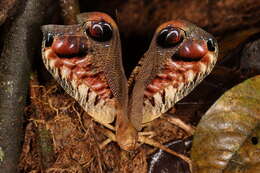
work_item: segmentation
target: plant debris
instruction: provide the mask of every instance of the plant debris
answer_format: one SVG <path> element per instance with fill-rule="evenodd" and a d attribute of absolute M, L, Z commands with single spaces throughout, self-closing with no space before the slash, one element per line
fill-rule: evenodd
<path fill-rule="evenodd" d="M 147 170 L 147 157 L 157 149 L 146 145 L 141 145 L 138 149 L 133 152 L 122 151 L 116 143 L 111 143 L 107 145 L 102 150 L 98 147 L 108 138 L 102 133 L 102 128 L 106 128 L 91 119 L 78 104 L 76 101 L 69 96 L 59 87 L 57 83 L 50 83 L 45 86 L 31 84 L 30 87 L 36 94 L 31 99 L 32 104 L 27 107 L 26 116 L 29 122 L 26 129 L 26 133 L 20 165 L 21 170 L 28 173 L 44 171 L 50 173 L 54 173 L 68 172 L 72 173 L 79 172 L 131 172 L 136 171 L 145 173 Z M 153 131 L 156 135 L 154 139 L 163 143 L 176 139 L 181 139 L 188 136 L 185 132 L 162 119 L 159 119 L 149 124 L 149 126 L 145 127 L 144 131 Z M 45 153 L 49 150 L 53 150 L 55 159 L 50 163 L 44 169 L 41 161 L 46 159 L 42 153 Z M 44 135 L 46 141 L 53 141 L 51 142 L 41 142 Z"/>

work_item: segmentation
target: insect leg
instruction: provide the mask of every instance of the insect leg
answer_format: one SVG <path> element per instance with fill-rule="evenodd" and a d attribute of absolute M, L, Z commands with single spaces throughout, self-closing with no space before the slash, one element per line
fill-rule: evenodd
<path fill-rule="evenodd" d="M 173 117 L 167 114 L 165 114 L 161 117 L 166 120 L 172 124 L 177 126 L 184 130 L 185 131 L 190 135 L 194 135 L 193 134 L 195 130 L 193 126 L 192 128 L 192 126 L 187 124 L 178 118 Z"/>
<path fill-rule="evenodd" d="M 160 149 L 171 154 L 180 158 L 189 164 L 190 171 L 191 169 L 192 171 L 192 160 L 191 162 L 190 158 L 187 157 L 174 151 L 170 149 L 158 142 L 152 139 L 142 136 L 138 136 L 138 140 L 139 142 L 147 144 Z"/>

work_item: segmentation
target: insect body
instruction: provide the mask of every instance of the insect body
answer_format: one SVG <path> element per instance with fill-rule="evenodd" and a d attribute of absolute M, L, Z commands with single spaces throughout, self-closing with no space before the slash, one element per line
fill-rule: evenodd
<path fill-rule="evenodd" d="M 70 95 L 77 100 L 87 113 L 96 121 L 106 126 L 115 121 L 116 127 L 111 129 L 116 130 L 116 135 L 112 134 L 111 138 L 119 144 L 122 149 L 129 150 L 135 149 L 138 141 L 144 142 L 153 145 L 158 145 L 150 139 L 141 136 L 137 133 L 142 130 L 142 124 L 154 120 L 170 109 L 179 100 L 185 96 L 200 82 L 209 74 L 217 60 L 218 47 L 214 38 L 208 33 L 188 22 L 178 20 L 165 23 L 160 26 L 156 31 L 148 50 L 141 59 L 139 64 L 133 72 L 127 83 L 122 64 L 121 49 L 119 33 L 118 29 L 114 21 L 107 14 L 96 12 L 91 13 L 83 13 L 78 16 L 79 25 L 70 25 L 66 26 L 58 25 L 47 25 L 42 27 L 44 37 L 42 47 L 42 56 L 45 66 L 66 91 Z M 160 146 L 166 151 L 171 152 L 167 147 Z"/>

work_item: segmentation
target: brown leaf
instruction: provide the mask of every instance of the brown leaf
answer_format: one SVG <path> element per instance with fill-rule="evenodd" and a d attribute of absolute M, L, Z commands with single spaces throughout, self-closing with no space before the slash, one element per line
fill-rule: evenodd
<path fill-rule="evenodd" d="M 201 173 L 206 172 L 216 173 L 219 172 L 246 172 L 248 173 L 259 172 L 260 168 L 259 166 L 260 162 L 260 145 L 258 140 L 260 139 L 260 75 L 259 75 L 249 79 L 226 92 L 206 113 L 201 120 L 194 135 L 191 157 L 193 161 L 194 170 L 192 171 Z"/>

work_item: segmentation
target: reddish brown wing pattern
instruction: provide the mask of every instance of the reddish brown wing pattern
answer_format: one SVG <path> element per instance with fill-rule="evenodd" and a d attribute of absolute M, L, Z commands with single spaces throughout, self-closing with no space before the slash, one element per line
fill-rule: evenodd
<path fill-rule="evenodd" d="M 117 27 L 114 21 L 107 14 L 96 12 L 84 13 L 80 15 L 78 20 L 80 24 L 64 26 L 60 25 L 48 25 L 41 27 L 44 35 L 42 46 L 42 57 L 45 65 L 48 70 L 61 85 L 65 90 L 69 94 L 77 100 L 87 113 L 100 123 L 110 123 L 114 120 L 116 112 L 115 105 L 117 101 L 122 102 L 124 96 L 127 95 L 127 87 L 121 60 L 121 51 L 119 35 Z M 115 82 L 116 78 L 122 78 Z M 112 78 L 110 73 L 115 74 Z"/>
<path fill-rule="evenodd" d="M 139 64 L 141 64 L 134 71 L 130 78 L 129 82 L 130 88 L 133 87 L 132 96 L 131 100 L 137 100 L 133 97 L 139 97 L 143 94 L 143 115 L 141 119 L 138 113 L 132 115 L 131 119 L 134 124 L 146 123 L 158 117 L 170 109 L 178 101 L 184 97 L 210 73 L 217 60 L 218 48 L 215 39 L 209 34 L 203 30 L 188 22 L 179 20 L 175 20 L 162 24 L 156 31 L 148 51 L 144 55 Z M 132 106 L 132 112 L 137 112 L 135 107 L 136 106 Z M 140 105 L 138 109 L 140 110 Z"/>

